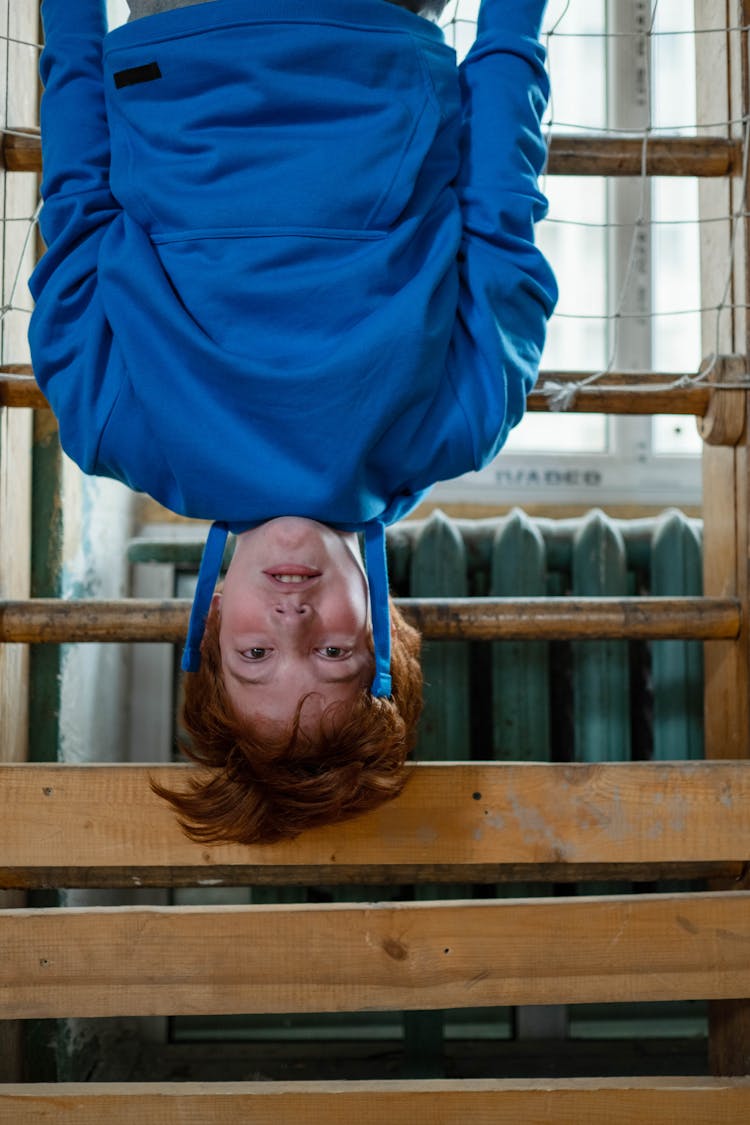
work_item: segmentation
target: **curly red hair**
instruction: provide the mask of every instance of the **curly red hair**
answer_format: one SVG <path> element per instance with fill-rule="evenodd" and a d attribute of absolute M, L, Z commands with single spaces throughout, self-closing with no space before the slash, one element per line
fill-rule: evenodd
<path fill-rule="evenodd" d="M 212 608 L 206 624 L 199 672 L 186 674 L 181 722 L 191 740 L 184 753 L 205 769 L 190 778 L 188 791 L 176 793 L 151 780 L 152 789 L 172 805 L 187 836 L 199 842 L 268 843 L 294 837 L 309 827 L 338 822 L 363 813 L 399 795 L 406 782 L 405 762 L 416 741 L 416 729 L 422 706 L 422 675 L 419 661 L 420 637 L 391 603 L 392 698 L 375 698 L 364 688 L 351 704 L 333 704 L 325 711 L 315 732 L 300 727 L 301 700 L 290 729 L 283 736 L 271 737 L 254 728 L 252 721 L 236 715 L 229 702 L 222 677 L 218 613 Z"/>

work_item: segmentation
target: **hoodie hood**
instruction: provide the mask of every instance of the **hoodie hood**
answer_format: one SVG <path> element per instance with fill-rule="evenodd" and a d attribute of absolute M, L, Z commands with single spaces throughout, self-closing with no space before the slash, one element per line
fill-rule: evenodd
<path fill-rule="evenodd" d="M 369 590 L 375 663 L 375 674 L 370 690 L 374 697 L 390 697 L 392 687 L 390 668 L 391 649 L 390 640 L 390 620 L 385 535 L 385 524 L 381 521 L 372 521 L 360 528 L 347 528 L 343 530 L 362 530 L 365 543 L 365 565 Z M 185 672 L 197 672 L 200 666 L 200 649 L 213 593 L 219 577 L 227 539 L 229 532 L 239 533 L 257 525 L 234 526 L 218 520 L 211 525 L 202 556 L 181 667 Z"/>

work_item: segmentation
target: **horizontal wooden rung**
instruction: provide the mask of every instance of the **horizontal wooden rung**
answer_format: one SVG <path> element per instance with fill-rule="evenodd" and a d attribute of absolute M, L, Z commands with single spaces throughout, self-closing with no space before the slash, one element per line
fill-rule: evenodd
<path fill-rule="evenodd" d="M 48 409 L 48 403 L 33 377 L 30 364 L 14 364 L 0 366 L 0 407 L 31 407 L 37 409 Z"/>
<path fill-rule="evenodd" d="M 548 170 L 550 175 L 639 176 L 644 173 L 651 176 L 717 177 L 742 174 L 742 141 L 716 137 L 690 137 L 674 135 L 624 137 L 595 134 L 556 134 L 550 136 Z M 2 145 L 3 164 L 8 171 L 41 172 L 41 146 L 38 131 L 17 129 L 3 134 Z"/>
<path fill-rule="evenodd" d="M 304 833 L 296 839 L 271 845 L 198 845 L 182 833 L 170 808 L 149 789 L 150 777 L 173 789 L 185 789 L 194 767 L 183 765 L 0 765 L 0 887 L 283 884 L 531 881 L 561 882 L 600 877 L 651 879 L 670 874 L 721 875 L 739 880 L 750 857 L 750 761 L 589 763 L 422 763 L 409 766 L 409 782 L 399 798 L 360 818 Z"/>
<path fill-rule="evenodd" d="M 629 1077 L 621 1078 L 478 1080 L 420 1080 L 285 1082 L 54 1083 L 0 1086 L 0 1124 L 5 1125 L 36 1125 L 43 1121 L 64 1120 L 79 1125 L 131 1125 L 135 1122 L 184 1125 L 188 1122 L 228 1125 L 249 1121 L 256 1125 L 310 1125 L 314 1122 L 329 1125 L 414 1125 L 414 1121 L 429 1121 L 431 1125 L 454 1125 L 461 1120 L 481 1125 L 603 1125 L 632 1125 L 636 1122 L 688 1125 L 745 1125 L 750 1117 L 750 1078 Z"/>
<path fill-rule="evenodd" d="M 704 417 L 708 411 L 712 390 L 708 383 L 677 385 L 682 376 L 678 373 L 641 372 L 609 372 L 585 386 L 577 386 L 593 374 L 589 372 L 564 372 L 542 371 L 527 401 L 528 412 L 552 412 L 556 394 L 561 388 L 576 387 L 575 395 L 565 407 L 566 413 L 601 413 L 615 415 L 643 415 L 680 414 Z"/>
<path fill-rule="evenodd" d="M 579 388 L 566 410 L 571 413 L 650 414 L 683 414 L 703 417 L 707 413 L 712 390 L 707 383 L 679 386 L 680 373 L 645 372 L 641 373 L 609 372 L 593 383 Z M 48 404 L 32 375 L 30 365 L 16 364 L 0 368 L 0 406 L 48 409 Z M 552 394 L 547 392 L 555 387 L 579 383 L 591 376 L 592 372 L 575 373 L 546 371 L 541 373 L 538 383 L 529 396 L 527 405 L 530 412 L 547 412 L 551 411 Z"/>
<path fill-rule="evenodd" d="M 665 176 L 712 177 L 742 174 L 742 141 L 715 137 L 651 136 L 646 139 L 640 136 L 627 138 L 592 134 L 588 136 L 553 134 L 549 146 L 548 172 L 553 175 L 634 176 Z"/>
<path fill-rule="evenodd" d="M 425 639 L 504 640 L 556 639 L 579 640 L 610 639 L 734 639 L 740 634 L 741 608 L 737 599 L 700 597 L 602 598 L 539 598 L 415 598 L 395 600 L 407 619 L 420 630 Z M 159 600 L 141 599 L 108 600 L 35 599 L 19 601 L 0 601 L 0 642 L 21 643 L 109 642 L 179 642 L 184 640 L 191 603 L 186 599 Z"/>
<path fill-rule="evenodd" d="M 498 884 L 583 884 L 591 882 L 627 885 L 679 880 L 698 881 L 718 880 L 724 885 L 748 887 L 748 864 L 740 861 L 681 861 L 671 863 L 576 863 L 554 862 L 546 864 L 470 863 L 371 865 L 365 866 L 293 866 L 213 865 L 208 873 L 204 867 L 189 866 L 151 867 L 95 866 L 65 867 L 46 865 L 34 868 L 0 867 L 0 890 L 115 889 L 222 887 L 267 887 L 354 886 L 358 887 L 469 883 L 477 885 Z"/>
<path fill-rule="evenodd" d="M 0 1010 L 4 1019 L 434 1009 L 515 1005 L 742 998 L 750 994 L 750 891 L 704 893 L 371 904 L 70 908 L 0 910 Z"/>

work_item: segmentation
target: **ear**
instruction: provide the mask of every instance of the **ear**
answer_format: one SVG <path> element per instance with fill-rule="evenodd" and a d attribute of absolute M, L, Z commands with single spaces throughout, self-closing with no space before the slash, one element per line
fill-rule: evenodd
<path fill-rule="evenodd" d="M 220 616 L 221 610 L 222 594 L 217 592 L 212 595 L 211 602 L 211 612 L 215 612 L 216 614 Z"/>

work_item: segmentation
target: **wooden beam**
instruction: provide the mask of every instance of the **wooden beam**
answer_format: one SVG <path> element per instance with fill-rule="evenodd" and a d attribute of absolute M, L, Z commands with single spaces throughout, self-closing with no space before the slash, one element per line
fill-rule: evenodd
<path fill-rule="evenodd" d="M 644 171 L 650 176 L 721 177 L 740 173 L 742 164 L 742 145 L 740 141 L 718 137 L 653 136 L 644 141 L 642 137 L 626 138 L 592 134 L 587 136 L 555 134 L 549 140 L 548 174 L 555 175 L 640 176 Z M 41 148 L 39 134 L 35 130 L 15 130 L 2 134 L 2 160 L 7 171 L 41 172 Z"/>
<path fill-rule="evenodd" d="M 52 885 L 51 871 L 65 876 L 61 885 L 79 885 L 80 876 L 100 872 L 104 885 L 173 885 L 175 869 L 183 881 L 199 885 L 370 881 L 385 882 L 440 880 L 490 881 L 507 867 L 512 878 L 578 879 L 588 866 L 641 867 L 641 878 L 656 878 L 652 864 L 732 864 L 727 873 L 738 879 L 750 854 L 750 761 L 583 764 L 449 763 L 411 765 L 409 782 L 399 798 L 355 820 L 306 832 L 296 839 L 272 845 L 198 845 L 183 835 L 170 808 L 150 790 L 149 779 L 180 790 L 194 773 L 192 766 L 78 765 L 11 765 L 0 767 L 0 887 Z"/>
<path fill-rule="evenodd" d="M 742 627 L 739 603 L 733 598 L 674 597 L 624 598 L 586 598 L 467 598 L 395 599 L 408 621 L 417 627 L 426 639 L 506 640 L 541 639 L 733 639 Z M 60 600 L 39 598 L 22 601 L 0 601 L 0 642 L 27 643 L 99 642 L 179 642 L 184 639 L 190 607 L 188 599 Z"/>
<path fill-rule="evenodd" d="M 674 385 L 681 377 L 680 373 L 609 373 L 596 382 L 580 389 L 568 409 L 572 413 L 598 412 L 616 414 L 682 414 L 704 416 L 707 412 L 712 390 L 707 383 L 682 386 Z M 0 406 L 48 409 L 48 403 L 32 375 L 30 365 L 16 364 L 0 368 Z M 548 372 L 541 372 L 539 381 L 529 397 L 527 407 L 531 412 L 549 412 L 551 398 L 545 389 L 553 385 L 577 383 L 591 376 L 593 372 Z"/>
<path fill-rule="evenodd" d="M 742 165 L 742 143 L 736 140 L 719 137 L 691 137 L 673 136 L 624 138 L 598 135 L 583 136 L 552 134 L 549 146 L 548 172 L 552 175 L 633 176 L 666 176 L 719 177 L 740 174 Z"/>
<path fill-rule="evenodd" d="M 675 385 L 681 377 L 679 373 L 623 373 L 609 372 L 595 382 L 579 388 L 572 401 L 566 408 L 567 413 L 648 414 L 683 414 L 703 417 L 708 409 L 712 390 L 707 383 L 679 386 Z M 527 409 L 531 412 L 550 412 L 553 393 L 557 387 L 574 385 L 589 377 L 592 373 L 581 373 L 542 371 L 527 401 Z"/>
<path fill-rule="evenodd" d="M 0 1088 L 0 1124 L 7 1125 L 35 1125 L 42 1121 L 65 1120 L 74 1125 L 131 1125 L 135 1122 L 164 1125 L 210 1122 L 214 1125 L 234 1125 L 242 1120 L 257 1125 L 373 1125 L 412 1125 L 416 1121 L 429 1121 L 431 1125 L 453 1125 L 460 1120 L 479 1125 L 597 1125 L 633 1125 L 638 1122 L 659 1122 L 663 1125 L 745 1125 L 750 1115 L 750 1079 L 672 1078 L 626 1078 L 386 1081 L 187 1083 L 77 1083 L 9 1085 Z"/>
<path fill-rule="evenodd" d="M 492 900 L 319 906 L 123 907 L 0 911 L 0 1010 L 5 1018 L 39 1018 L 434 1009 L 507 1005 L 733 998 L 750 994 L 750 892 Z"/>
<path fill-rule="evenodd" d="M 63 888 L 103 889 L 168 888 L 207 886 L 275 887 L 420 885 L 429 884 L 516 884 L 649 883 L 662 880 L 722 880 L 723 884 L 739 888 L 747 885 L 747 863 L 739 861 L 680 861 L 672 863 L 578 863 L 418 864 L 414 862 L 394 865 L 307 865 L 263 866 L 214 864 L 210 868 L 191 866 L 92 866 L 66 867 L 45 865 L 37 867 L 0 867 L 0 888 L 55 890 Z"/>
<path fill-rule="evenodd" d="M 700 241 L 702 328 L 704 341 L 712 340 L 715 349 L 750 357 L 750 322 L 747 311 L 750 295 L 750 232 L 747 221 L 747 178 L 737 173 L 733 178 L 699 183 L 700 217 L 725 216 L 725 222 L 702 224 Z M 750 526 L 747 519 L 750 500 L 750 400 L 735 406 L 736 430 L 726 423 L 726 400 L 716 419 L 720 436 L 727 440 L 726 446 L 705 445 L 703 459 L 704 556 L 704 592 L 737 596 L 746 610 L 750 603 Z M 716 4 L 714 0 L 695 0 L 696 25 L 711 33 L 696 36 L 697 122 L 709 133 L 717 120 L 726 122 L 726 131 L 739 138 L 750 110 L 750 66 L 747 34 L 742 30 L 750 17 L 749 2 Z M 745 757 L 750 753 L 750 635 L 745 611 L 743 629 L 735 642 L 705 647 L 705 754 L 713 758 Z M 750 1062 L 750 991 L 741 998 L 709 1004 L 709 1060 L 714 1073 L 731 1074 L 748 1073 Z M 708 417 L 708 440 L 713 442 L 713 427 Z"/>
<path fill-rule="evenodd" d="M 49 409 L 49 404 L 33 377 L 30 364 L 4 365 L 0 372 L 0 406 L 7 407 L 28 407 L 36 409 Z"/>
<path fill-rule="evenodd" d="M 6 132 L 2 134 L 2 144 L 3 164 L 6 171 L 11 172 L 30 172 L 41 173 L 41 143 L 38 129 L 13 128 L 13 132 Z"/>

